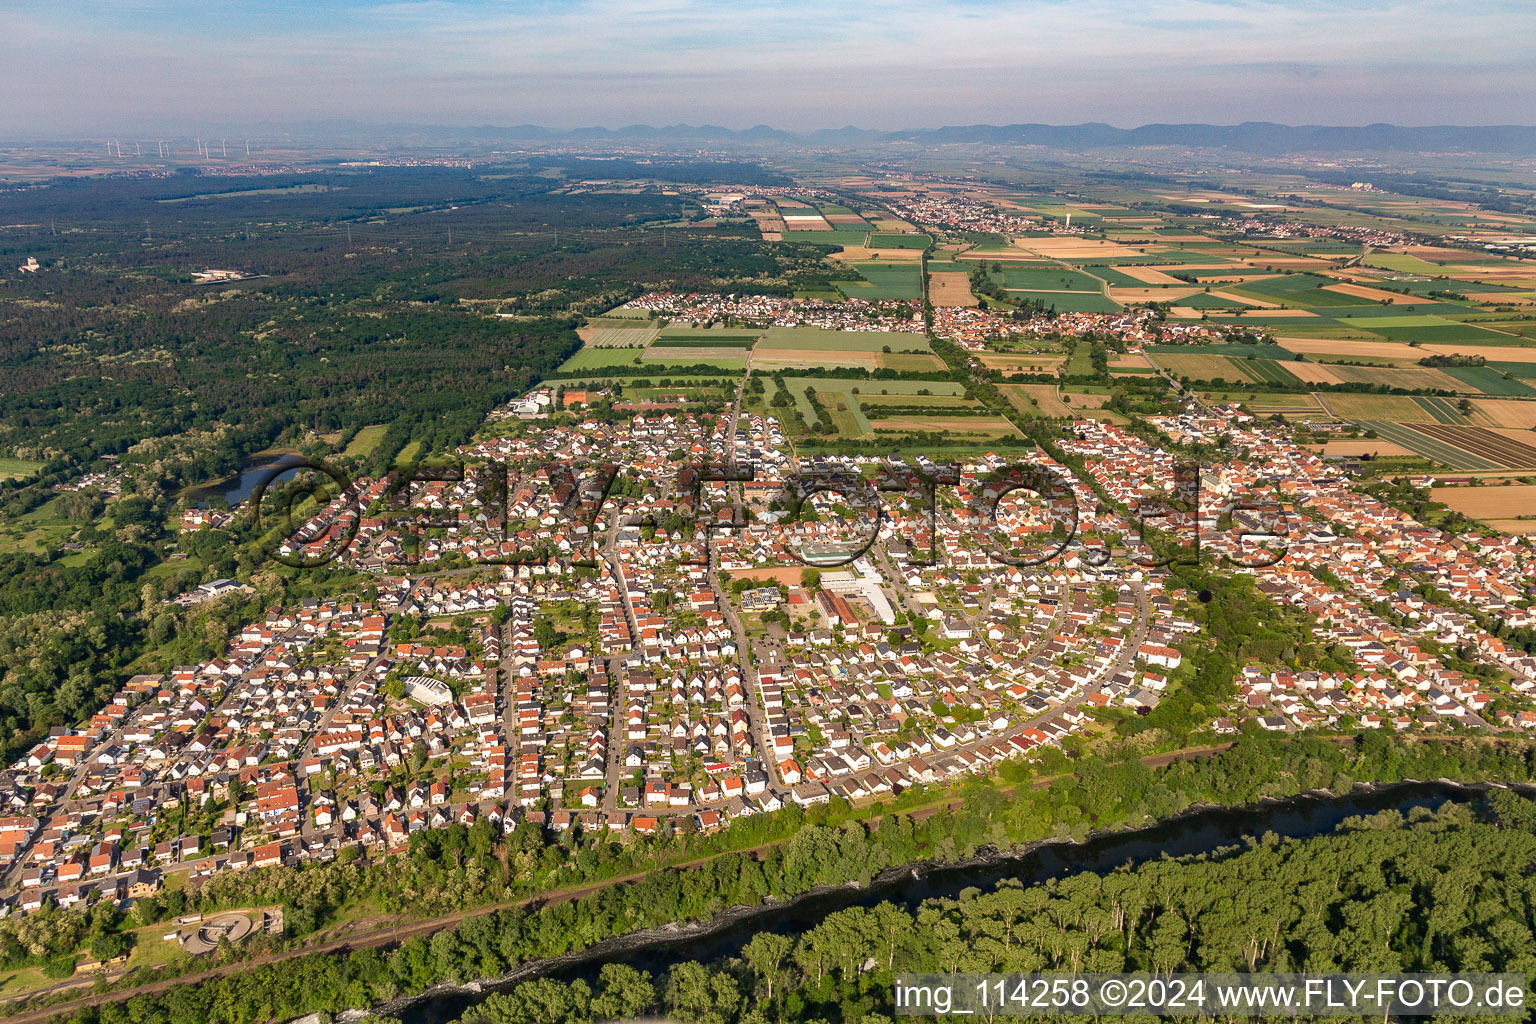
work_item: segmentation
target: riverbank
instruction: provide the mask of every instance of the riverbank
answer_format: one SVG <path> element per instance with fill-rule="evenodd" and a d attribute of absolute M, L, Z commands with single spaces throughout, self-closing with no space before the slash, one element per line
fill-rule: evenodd
<path fill-rule="evenodd" d="M 1013 876 L 1044 880 L 1051 870 L 1111 870 L 1131 855 L 1123 847 L 1143 836 L 1162 837 L 1136 856 L 1205 851 L 1268 828 L 1278 834 L 1310 834 L 1308 821 L 1277 819 L 1271 826 L 1255 826 L 1253 817 L 1315 798 L 1293 796 L 1295 786 L 1349 788 L 1349 798 L 1321 798 L 1346 807 L 1356 797 L 1351 774 L 1427 778 L 1444 775 L 1473 782 L 1536 779 L 1531 742 L 1511 739 L 1467 744 L 1380 738 L 1351 753 L 1352 737 L 1253 738 L 1244 750 L 1227 755 L 1229 743 L 1146 755 L 1125 762 L 1084 760 L 1067 772 L 963 794 L 953 793 L 898 811 L 877 808 L 760 842 L 640 868 L 623 875 L 424 919 L 370 918 L 357 932 L 313 940 L 308 946 L 72 998 L 58 991 L 51 1006 L 18 1007 L 10 1019 L 27 1022 L 141 995 L 153 999 L 169 988 L 192 988 L 187 997 L 212 1007 L 256 998 L 228 975 L 269 978 L 350 977 L 353 993 L 375 993 L 378 1005 L 453 973 L 471 973 L 486 962 L 507 972 L 548 960 L 552 972 L 600 965 L 591 949 L 572 950 L 577 935 L 604 942 L 619 933 L 631 937 L 611 959 L 644 964 L 729 952 L 731 936 L 815 926 L 818 917 L 858 899 L 918 901 L 937 890 L 919 875 L 891 891 L 858 869 L 859 858 L 887 850 L 877 863 L 911 865 L 956 841 L 963 855 L 984 850 L 978 830 L 1000 836 L 1002 822 L 1013 820 L 1018 838 L 1043 837 L 981 861 L 943 862 L 947 876 L 992 885 L 999 876 L 985 865 L 1033 854 L 1041 859 L 1031 873 L 1012 867 Z M 265 1009 L 248 1006 L 246 1020 L 293 1019 L 317 1008 L 336 1014 L 347 1008 L 340 989 L 263 989 Z M 722 921 L 720 930 L 683 932 L 671 919 L 700 918 L 742 902 L 779 917 Z M 1207 833 L 1195 846 L 1171 843 L 1188 815 L 1229 810 L 1236 826 Z M 1056 832 L 1084 838 L 1068 849 L 1093 851 L 1102 840 L 1121 846 L 1115 858 L 1096 865 L 1078 854 L 1051 853 L 1061 842 L 1044 838 L 1054 822 Z M 1112 809 L 1123 801 L 1142 808 L 1136 830 L 1119 825 L 1090 832 L 1089 806 L 1110 810 L 1107 823 L 1125 820 Z M 835 886 L 824 905 L 799 899 L 815 884 L 844 882 L 861 879 L 868 888 Z M 381 961 L 368 950 L 381 947 L 413 950 L 408 961 Z M 882 841 L 883 827 L 863 828 L 890 815 L 917 826 L 899 828 Z M 444 930 L 451 934 L 429 968 L 425 940 Z M 677 884 L 688 892 L 694 909 L 659 910 L 674 905 Z M 635 937 L 679 940 L 652 951 L 637 945 Z M 1167 773 L 1140 774 L 1129 766 L 1160 767 L 1176 761 Z M 834 848 L 845 841 L 854 858 L 838 864 Z M 838 827 L 865 823 L 845 840 L 837 840 Z M 617 890 L 609 900 L 581 899 L 604 890 Z M 458 925 L 482 917 L 491 925 L 464 929 Z M 725 873 L 688 871 L 714 862 Z M 779 894 L 781 902 L 757 905 L 769 891 Z M 935 830 L 934 822 L 949 812 L 957 818 Z M 769 864 L 776 873 L 765 887 L 763 871 Z M 1364 812 L 1355 806 L 1333 817 Z"/>
<path fill-rule="evenodd" d="M 1417 806 L 1433 810 L 1449 802 L 1472 803 L 1494 788 L 1507 787 L 1536 795 L 1536 787 L 1522 783 L 1461 783 L 1444 779 L 1429 782 L 1359 783 L 1342 796 L 1323 790 L 1236 807 L 1197 805 L 1162 820 L 1132 828 L 1096 830 L 1081 841 L 1068 838 L 1045 839 L 959 861 L 927 860 L 886 869 L 866 885 L 820 886 L 786 901 L 771 901 L 755 907 L 731 907 L 707 921 L 677 924 L 616 936 L 579 951 L 523 964 L 501 976 L 437 985 L 421 993 L 337 1016 L 351 1024 L 370 1013 L 398 1017 L 406 1024 L 450 1024 L 487 996 L 536 978 L 592 980 L 603 964 L 621 962 L 656 975 L 683 961 L 708 961 L 735 954 L 761 930 L 796 935 L 839 909 L 890 902 L 912 911 L 927 898 L 953 898 L 966 888 L 988 893 L 1006 879 L 1033 886 L 1082 872 L 1103 873 L 1161 857 L 1217 856 L 1246 849 L 1247 841 L 1269 833 L 1284 839 L 1306 839 L 1334 832 L 1345 820 L 1393 809 L 1405 815 Z"/>

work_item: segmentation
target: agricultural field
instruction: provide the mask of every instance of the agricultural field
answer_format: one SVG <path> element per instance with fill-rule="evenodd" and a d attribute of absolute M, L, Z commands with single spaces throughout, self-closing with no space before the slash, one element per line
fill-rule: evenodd
<path fill-rule="evenodd" d="M 1215 404 L 1242 404 L 1255 414 L 1266 416 L 1278 413 L 1288 416 L 1297 414 L 1322 415 L 1324 411 L 1317 398 L 1309 393 L 1273 393 L 1258 391 L 1225 390 L 1221 391 L 1203 391 L 1199 393 L 1202 400 Z"/>
<path fill-rule="evenodd" d="M 1010 299 L 1022 302 L 1039 302 L 1044 308 L 1062 312 L 1110 313 L 1118 312 L 1123 308 L 1120 303 L 1098 292 L 1074 291 L 1031 291 L 1008 289 L 1007 293 Z"/>
<path fill-rule="evenodd" d="M 1326 384 L 1356 383 L 1378 385 L 1389 388 L 1459 392 L 1472 390 L 1467 384 L 1442 370 L 1418 367 L 1371 366 L 1356 366 L 1333 363 L 1292 363 L 1287 366 L 1296 377 L 1309 383 Z"/>
<path fill-rule="evenodd" d="M 1059 268 L 1037 267 L 1005 267 L 1000 270 L 991 270 L 990 277 L 1006 290 L 1060 291 L 1079 291 L 1101 293 L 1103 286 L 1101 279 L 1084 272 Z"/>
<path fill-rule="evenodd" d="M 1471 402 L 1473 410 L 1470 419 L 1474 424 L 1488 427 L 1527 430 L 1536 429 L 1536 401 L 1521 401 L 1509 399 L 1475 399 Z"/>
<path fill-rule="evenodd" d="M 1057 386 L 1044 384 L 999 384 L 999 389 L 1015 408 L 1027 416 L 1042 416 L 1054 418 L 1069 418 L 1077 414 L 1057 397 Z"/>
<path fill-rule="evenodd" d="M 1005 374 L 1016 373 L 1055 373 L 1066 363 L 1066 357 L 1061 354 L 1014 352 L 989 352 L 977 352 L 974 357 L 985 367 L 999 370 Z"/>
<path fill-rule="evenodd" d="M 388 429 L 388 424 L 376 424 L 363 427 L 358 430 L 342 453 L 343 457 L 365 457 L 371 455 L 383 439 Z"/>
<path fill-rule="evenodd" d="M 806 424 L 814 424 L 817 418 L 806 392 L 811 389 L 827 410 L 842 439 L 867 439 L 875 437 L 878 429 L 927 432 L 948 431 L 979 436 L 998 436 L 1015 432 L 1009 424 L 1005 430 L 998 417 L 974 414 L 986 412 L 984 405 L 965 397 L 962 385 L 946 381 L 895 381 L 848 377 L 830 378 L 785 376 L 783 380 Z M 954 430 L 946 424 L 962 421 L 962 427 Z"/>
<path fill-rule="evenodd" d="M 1431 494 L 1434 500 L 1471 518 L 1486 521 L 1518 521 L 1523 523 L 1524 529 L 1510 532 L 1536 532 L 1536 518 L 1525 518 L 1536 516 L 1536 485 L 1524 484 L 1510 484 L 1499 486 L 1440 486 L 1432 489 Z"/>
<path fill-rule="evenodd" d="M 919 265 L 911 263 L 848 263 L 864 280 L 839 280 L 832 283 L 849 298 L 891 300 L 918 300 L 922 298 L 922 284 Z"/>
<path fill-rule="evenodd" d="M 1513 438 L 1490 428 L 1452 425 L 1441 423 L 1399 423 L 1383 421 L 1360 420 L 1358 425 L 1374 431 L 1381 437 L 1452 469 L 1477 471 L 1536 468 L 1536 446 Z"/>
<path fill-rule="evenodd" d="M 927 234 L 886 233 L 877 232 L 870 235 L 867 245 L 871 250 L 886 249 L 925 249 L 931 244 L 932 240 Z"/>
<path fill-rule="evenodd" d="M 1479 367 L 1446 367 L 1443 372 L 1463 382 L 1469 390 L 1479 391 L 1485 394 L 1495 396 L 1511 396 L 1536 397 L 1536 389 L 1504 373 L 1486 366 Z"/>
<path fill-rule="evenodd" d="M 29 476 L 42 467 L 43 463 L 34 461 L 14 458 L 0 457 L 0 479 L 17 479 Z"/>
<path fill-rule="evenodd" d="M 1190 354 L 1161 352 L 1151 356 L 1153 362 L 1178 378 L 1200 381 L 1247 381 L 1256 383 L 1265 379 L 1247 371 L 1248 361 L 1239 361 L 1223 355 L 1207 354 Z"/>
<path fill-rule="evenodd" d="M 656 338 L 661 330 L 660 324 L 639 322 L 629 320 L 604 318 L 593 320 L 576 331 L 586 347 L 598 348 L 643 348 Z"/>
<path fill-rule="evenodd" d="M 935 307 L 970 307 L 977 303 L 971 288 L 969 275 L 964 273 L 929 273 L 928 301 Z"/>
<path fill-rule="evenodd" d="M 559 367 L 557 372 L 568 373 L 595 370 L 636 364 L 643 360 L 643 350 L 638 350 L 623 348 L 596 348 L 582 347 Z"/>
<path fill-rule="evenodd" d="M 1354 421 L 1367 420 L 1393 420 L 1401 422 L 1432 421 L 1465 425 L 1469 420 L 1459 414 L 1455 400 L 1424 396 L 1407 396 L 1333 393 L 1327 394 L 1317 393 L 1313 396 L 1335 416 Z"/>
<path fill-rule="evenodd" d="M 776 328 L 769 329 L 753 351 L 752 365 L 760 370 L 792 369 L 799 367 L 848 367 L 868 370 L 886 368 L 902 371 L 942 370 L 945 365 L 932 351 L 924 335 L 915 333 L 836 331 L 817 328 Z"/>

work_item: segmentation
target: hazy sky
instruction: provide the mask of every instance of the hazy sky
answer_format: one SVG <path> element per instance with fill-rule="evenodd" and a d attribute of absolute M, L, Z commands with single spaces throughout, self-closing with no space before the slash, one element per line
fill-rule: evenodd
<path fill-rule="evenodd" d="M 574 126 L 711 122 L 730 126 L 905 128 L 974 123 L 1103 121 L 1122 126 L 1161 121 L 1325 123 L 1536 123 L 1536 0 L 870 0 L 864 3 L 744 0 L 393 0 L 0 0 L 0 134 L 120 128 L 134 122 L 240 123 L 343 117 L 379 122 Z"/>

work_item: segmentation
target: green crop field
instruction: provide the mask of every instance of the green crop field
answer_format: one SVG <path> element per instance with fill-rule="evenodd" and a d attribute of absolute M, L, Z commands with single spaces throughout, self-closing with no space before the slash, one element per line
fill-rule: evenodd
<path fill-rule="evenodd" d="M 1077 271 L 1060 268 L 1025 267 L 1021 268 L 1005 267 L 1000 271 L 992 271 L 990 277 L 1006 289 L 1049 291 L 1081 291 L 1102 293 L 1102 283 L 1099 278 Z"/>
<path fill-rule="evenodd" d="M 744 349 L 725 347 L 709 348 L 687 347 L 658 349 L 653 347 L 644 351 L 643 362 L 647 364 L 670 365 L 689 365 L 706 364 L 719 370 L 745 370 L 747 365 Z"/>
<path fill-rule="evenodd" d="M 863 246 L 868 232 L 861 230 L 834 230 L 824 231 L 784 231 L 782 237 L 784 241 L 805 242 L 835 246 Z"/>
<path fill-rule="evenodd" d="M 1098 292 L 1076 291 L 1030 291 L 1009 289 L 1006 294 L 1015 301 L 1040 302 L 1048 309 L 1053 308 L 1058 312 L 1112 313 L 1119 311 L 1124 307 Z"/>
<path fill-rule="evenodd" d="M 384 424 L 376 424 L 363 427 L 355 434 L 342 454 L 346 457 L 363 457 L 371 454 L 382 440 L 389 427 Z"/>
<path fill-rule="evenodd" d="M 1500 371 L 1489 366 L 1479 367 L 1445 367 L 1444 372 L 1464 382 L 1474 389 L 1491 396 L 1536 396 L 1536 390 L 1518 380 L 1509 379 Z M 1536 364 L 1524 364 L 1530 366 Z"/>
<path fill-rule="evenodd" d="M 916 264 L 857 263 L 849 265 L 863 277 L 863 281 L 845 280 L 834 281 L 834 285 L 850 298 L 918 300 L 923 296 L 920 269 Z"/>
<path fill-rule="evenodd" d="M 1481 344 L 1496 344 L 1507 343 L 1512 340 L 1507 336 L 1468 325 L 1446 321 L 1438 325 L 1400 327 L 1366 328 L 1372 332 L 1390 340 L 1424 344 L 1458 342 Z"/>
<path fill-rule="evenodd" d="M 1259 359 L 1287 361 L 1294 360 L 1295 354 L 1282 346 L 1275 344 L 1220 344 L 1198 345 L 1154 345 L 1145 346 L 1145 352 L 1152 354 L 1213 354 L 1242 358 L 1253 357 Z"/>
<path fill-rule="evenodd" d="M 872 250 L 885 249 L 926 249 L 931 243 L 931 238 L 925 234 L 875 233 L 870 236 L 867 247 Z"/>
<path fill-rule="evenodd" d="M 838 331 L 815 327 L 773 327 L 765 334 L 758 346 L 761 351 L 776 349 L 809 349 L 829 351 L 878 352 L 888 346 L 894 352 L 915 351 L 929 353 L 933 350 L 923 334 L 870 331 Z"/>
<path fill-rule="evenodd" d="M 557 372 L 573 372 L 585 370 L 598 370 L 608 367 L 632 365 L 641 359 L 641 350 L 622 348 L 584 348 L 576 352 L 559 367 Z"/>
<path fill-rule="evenodd" d="M 1399 272 L 1435 276 L 1444 274 L 1444 268 L 1411 255 L 1395 253 L 1374 253 L 1364 258 L 1362 262 L 1369 266 Z"/>
<path fill-rule="evenodd" d="M 42 467 L 42 463 L 23 459 L 0 457 L 0 479 L 23 478 L 29 476 Z"/>
<path fill-rule="evenodd" d="M 661 331 L 658 340 L 662 341 L 679 340 L 694 340 L 717 341 L 721 340 L 742 341 L 753 341 L 765 333 L 761 330 L 746 329 L 737 327 L 729 328 L 698 328 L 679 326 L 669 326 Z"/>
<path fill-rule="evenodd" d="M 1246 373 L 1267 383 L 1284 384 L 1299 384 L 1301 380 L 1287 368 L 1284 363 L 1273 359 L 1245 358 L 1232 360 Z"/>

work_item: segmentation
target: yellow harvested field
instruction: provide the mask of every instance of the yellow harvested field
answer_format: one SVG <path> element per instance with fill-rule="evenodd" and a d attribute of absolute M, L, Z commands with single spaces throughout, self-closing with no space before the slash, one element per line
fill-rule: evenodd
<path fill-rule="evenodd" d="M 1005 372 L 1029 372 L 1034 371 L 1047 372 L 1054 371 L 1066 361 L 1065 355 L 1049 354 L 980 352 L 973 356 L 985 367 L 991 369 L 999 369 Z"/>
<path fill-rule="evenodd" d="M 877 353 L 846 351 L 830 351 L 822 349 L 796 349 L 777 348 L 767 350 L 759 349 L 754 352 L 751 359 L 752 368 L 760 370 L 787 369 L 801 367 L 858 367 L 871 370 L 877 368 Z"/>
<path fill-rule="evenodd" d="M 1515 438 L 1526 443 L 1536 443 L 1536 438 L 1528 432 L 1536 427 L 1536 401 L 1525 401 L 1506 399 L 1485 399 L 1473 399 L 1473 413 L 1470 418 L 1473 423 L 1483 426 L 1512 429 L 1525 436 Z"/>
<path fill-rule="evenodd" d="M 902 416 L 879 419 L 870 419 L 871 426 L 876 430 L 898 430 L 932 432 L 940 431 L 960 435 L 981 435 L 985 436 L 1018 435 L 1018 430 L 1008 421 L 998 416 Z"/>
<path fill-rule="evenodd" d="M 1279 304 L 1246 296 L 1223 291 L 1213 291 L 1211 295 L 1224 299 L 1240 303 L 1250 307 L 1265 309 L 1277 309 Z"/>
<path fill-rule="evenodd" d="M 1293 352 L 1310 355 L 1330 355 L 1401 359 L 1415 362 L 1426 355 L 1441 350 L 1440 345 L 1432 350 L 1413 347 L 1403 342 L 1373 341 L 1358 341 L 1335 339 L 1317 339 L 1278 337 L 1277 342 L 1283 347 Z M 1297 367 L 1308 364 L 1287 363 L 1286 367 L 1295 371 Z"/>
<path fill-rule="evenodd" d="M 1426 410 L 1410 396 L 1377 395 L 1353 393 L 1313 393 L 1314 397 L 1330 414 L 1343 418 L 1393 421 L 1399 423 L 1428 422 L 1431 418 Z"/>
<path fill-rule="evenodd" d="M 1456 511 L 1476 519 L 1514 519 L 1520 516 L 1536 514 L 1536 485 L 1517 485 L 1496 486 L 1441 486 L 1432 489 L 1432 498 Z M 1536 521 L 1531 521 L 1527 526 L 1536 530 Z"/>
<path fill-rule="evenodd" d="M 1170 309 L 1170 314 L 1174 319 L 1195 320 L 1202 319 L 1206 311 L 1187 306 L 1172 306 Z"/>
<path fill-rule="evenodd" d="M 1121 273 L 1140 281 L 1151 284 L 1170 284 L 1175 285 L 1185 283 L 1163 271 L 1157 268 L 1149 267 L 1128 266 L 1122 269 Z"/>
<path fill-rule="evenodd" d="M 1295 270 L 1320 269 L 1333 265 L 1328 260 L 1306 257 L 1270 257 L 1266 253 L 1255 257 L 1255 262 L 1267 267 Z"/>
<path fill-rule="evenodd" d="M 1322 290 L 1328 291 L 1363 299 L 1373 302 L 1385 302 L 1389 304 L 1412 303 L 1420 300 L 1416 297 L 1355 284 L 1325 285 Z"/>
<path fill-rule="evenodd" d="M 1328 442 L 1312 449 L 1325 456 L 1342 457 L 1358 457 L 1364 455 L 1383 457 L 1409 457 L 1415 455 L 1412 451 L 1390 442 L 1379 440 L 1349 440 Z"/>
<path fill-rule="evenodd" d="M 1502 533 L 1519 535 L 1536 533 L 1536 520 L 1519 520 L 1489 519 L 1484 521 L 1489 527 Z"/>
<path fill-rule="evenodd" d="M 1110 298 L 1116 302 L 1125 303 L 1171 301 L 1186 298 L 1203 290 L 1196 285 L 1176 288 L 1149 288 L 1145 289 L 1112 287 L 1109 292 Z"/>
<path fill-rule="evenodd" d="M 1152 364 L 1146 354 L 1141 352 L 1133 353 L 1116 353 L 1111 356 L 1108 366 L 1112 369 L 1139 368 L 1150 368 Z"/>
<path fill-rule="evenodd" d="M 929 274 L 929 300 L 934 307 L 968 307 L 977 304 L 971 290 L 968 273 L 945 272 Z"/>
<path fill-rule="evenodd" d="M 1342 379 L 1330 370 L 1327 365 L 1312 362 L 1304 363 L 1287 362 L 1284 367 L 1304 382 L 1322 384 L 1334 384 L 1341 383 Z"/>
<path fill-rule="evenodd" d="M 1528 296 L 1517 293 L 1499 292 L 1478 292 L 1469 290 L 1465 292 L 1468 298 L 1475 302 L 1486 304 L 1515 305 L 1529 305 L 1536 304 L 1536 297 Z"/>
<path fill-rule="evenodd" d="M 1039 414 L 1049 417 L 1069 417 L 1073 415 L 1073 411 L 1061 402 L 1056 393 L 1056 386 L 1047 384 L 1011 385 L 999 385 L 999 387 L 1012 404 L 1023 413 L 1027 415 Z"/>
<path fill-rule="evenodd" d="M 982 250 L 972 249 L 958 253 L 957 258 L 964 260 L 980 260 L 988 262 L 1009 262 L 1031 264 L 1044 264 L 1048 262 L 1037 255 L 1017 249 L 1009 251 L 990 249 Z M 948 248 L 946 245 L 939 248 Z"/>
<path fill-rule="evenodd" d="M 1067 236 L 1056 237 L 1015 239 L 1014 244 L 1022 249 L 1055 259 L 1086 259 L 1137 256 L 1139 251 L 1131 247 L 1111 242 Z"/>
<path fill-rule="evenodd" d="M 830 258 L 845 261 L 865 262 L 877 259 L 882 262 L 900 263 L 904 264 L 917 263 L 922 259 L 922 249 L 871 248 L 866 246 L 844 246 L 840 252 L 831 254 Z"/>

